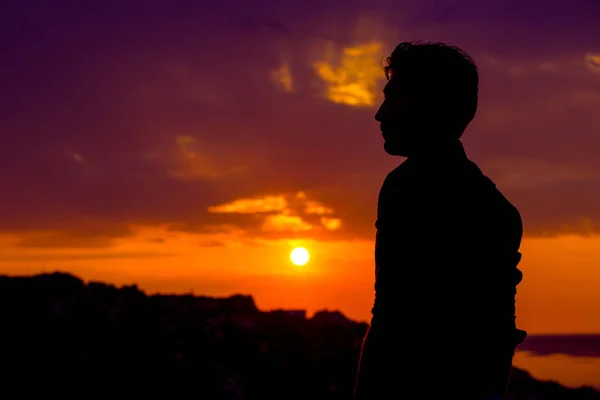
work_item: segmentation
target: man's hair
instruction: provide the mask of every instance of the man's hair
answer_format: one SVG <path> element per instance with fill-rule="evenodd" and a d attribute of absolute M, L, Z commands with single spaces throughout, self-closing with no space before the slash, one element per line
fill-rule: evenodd
<path fill-rule="evenodd" d="M 398 78 L 411 95 L 416 96 L 431 105 L 431 111 L 443 120 L 452 124 L 453 133 L 459 138 L 475 115 L 477 109 L 479 76 L 475 62 L 467 53 L 457 47 L 438 42 L 429 42 L 423 43 L 414 41 L 400 43 L 387 59 L 387 64 L 384 68 L 387 79 Z"/>

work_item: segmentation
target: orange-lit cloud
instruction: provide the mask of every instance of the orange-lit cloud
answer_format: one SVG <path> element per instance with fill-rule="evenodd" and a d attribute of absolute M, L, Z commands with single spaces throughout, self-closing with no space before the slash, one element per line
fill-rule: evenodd
<path fill-rule="evenodd" d="M 74 152 L 76 153 L 72 153 L 72 158 L 76 163 L 80 163 L 84 162 L 84 158 L 81 154 Z"/>
<path fill-rule="evenodd" d="M 276 215 L 270 215 L 266 217 L 264 222 L 261 228 L 265 231 L 286 232 L 296 232 L 309 231 L 313 229 L 312 225 L 308 223 L 298 216 L 282 214 Z"/>
<path fill-rule="evenodd" d="M 284 89 L 286 92 L 290 93 L 294 91 L 294 87 L 292 74 L 290 69 L 289 64 L 285 59 L 283 59 L 280 66 L 276 69 L 271 72 L 271 76 L 274 82 Z"/>
<path fill-rule="evenodd" d="M 288 203 L 285 197 L 280 195 L 281 196 L 267 196 L 255 198 L 241 199 L 233 201 L 234 202 L 209 207 L 208 210 L 214 213 L 239 213 L 243 214 L 250 213 L 258 213 L 278 211 L 282 212 L 288 209 Z"/>
<path fill-rule="evenodd" d="M 306 204 L 305 211 L 307 214 L 328 215 L 333 213 L 333 209 L 326 207 L 315 201 L 307 201 Z"/>
<path fill-rule="evenodd" d="M 183 179 L 217 179 L 227 175 L 244 173 L 246 169 L 243 165 L 239 164 L 235 165 L 227 157 L 223 157 L 223 155 L 214 153 L 207 143 L 190 136 L 181 135 L 175 138 L 178 151 L 177 155 L 179 167 L 170 171 L 172 176 Z"/>
<path fill-rule="evenodd" d="M 600 54 L 586 54 L 586 65 L 590 71 L 598 73 L 600 72 Z"/>
<path fill-rule="evenodd" d="M 383 54 L 383 44 L 378 42 L 372 42 L 358 44 L 351 47 L 345 47 L 340 50 L 336 48 L 335 44 L 330 43 L 326 50 L 325 61 L 315 61 L 314 67 L 318 75 L 326 84 L 327 89 L 326 96 L 331 102 L 355 106 L 374 106 L 377 93 L 378 82 L 384 78 L 381 66 L 381 61 Z"/>
<path fill-rule="evenodd" d="M 341 228 L 342 223 L 341 219 L 337 218 L 334 218 L 322 217 L 321 222 L 327 229 L 332 230 L 337 230 Z"/>
<path fill-rule="evenodd" d="M 341 218 L 322 216 L 334 214 L 334 210 L 318 201 L 309 199 L 305 192 L 300 191 L 292 194 L 278 195 L 271 195 L 260 197 L 238 199 L 231 202 L 208 207 L 209 212 L 217 214 L 257 214 L 253 224 L 244 227 L 248 234 L 260 237 L 262 233 L 278 233 L 284 237 L 286 233 L 291 234 L 305 233 L 313 236 L 322 233 L 324 228 L 327 231 L 338 231 L 342 226 Z"/>

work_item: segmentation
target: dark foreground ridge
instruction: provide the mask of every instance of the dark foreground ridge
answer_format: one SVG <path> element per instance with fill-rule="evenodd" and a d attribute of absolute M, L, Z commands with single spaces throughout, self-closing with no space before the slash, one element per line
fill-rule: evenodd
<path fill-rule="evenodd" d="M 240 295 L 220 299 L 188 295 L 147 295 L 134 286 L 117 287 L 99 282 L 84 283 L 81 279 L 68 274 L 56 273 L 25 277 L 0 276 L 0 308 L 3 334 L 1 359 L 4 382 L 3 398 L 25 398 L 34 391 L 49 396 L 89 398 L 108 394 L 115 398 L 122 396 L 200 399 L 350 399 L 361 341 L 368 324 L 351 321 L 338 312 L 322 311 L 308 319 L 304 311 L 281 310 L 265 312 L 257 309 L 252 297 Z M 600 399 L 600 394 L 590 388 L 568 389 L 556 383 L 536 381 L 525 371 L 515 369 L 511 385 L 511 399 Z M 412 394 L 407 398 L 426 399 L 427 387 L 422 394 Z M 399 399 L 404 392 L 398 387 Z"/>

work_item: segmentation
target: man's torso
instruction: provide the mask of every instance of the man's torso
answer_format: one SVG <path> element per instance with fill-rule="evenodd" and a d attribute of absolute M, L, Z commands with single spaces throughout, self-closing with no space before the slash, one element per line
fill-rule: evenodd
<path fill-rule="evenodd" d="M 373 310 L 372 329 L 382 348 L 391 358 L 400 355 L 406 360 L 416 361 L 432 357 L 450 360 L 461 356 L 465 363 L 471 364 L 493 359 L 505 358 L 523 338 L 515 326 L 515 301 L 516 287 L 522 276 L 517 266 L 520 260 L 519 247 L 522 235 L 522 225 L 519 213 L 512 205 L 465 155 L 461 144 L 454 152 L 431 163 L 408 160 L 388 175 L 381 189 L 378 205 L 376 249 L 376 298 Z"/>

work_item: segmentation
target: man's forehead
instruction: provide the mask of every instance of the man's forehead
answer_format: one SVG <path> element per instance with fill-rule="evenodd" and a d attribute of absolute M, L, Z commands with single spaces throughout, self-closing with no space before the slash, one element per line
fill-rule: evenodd
<path fill-rule="evenodd" d="M 399 78 L 391 78 L 386 84 L 384 87 L 383 92 L 384 94 L 388 94 L 392 92 L 402 91 L 403 89 L 402 85 L 401 84 L 398 79 Z"/>

